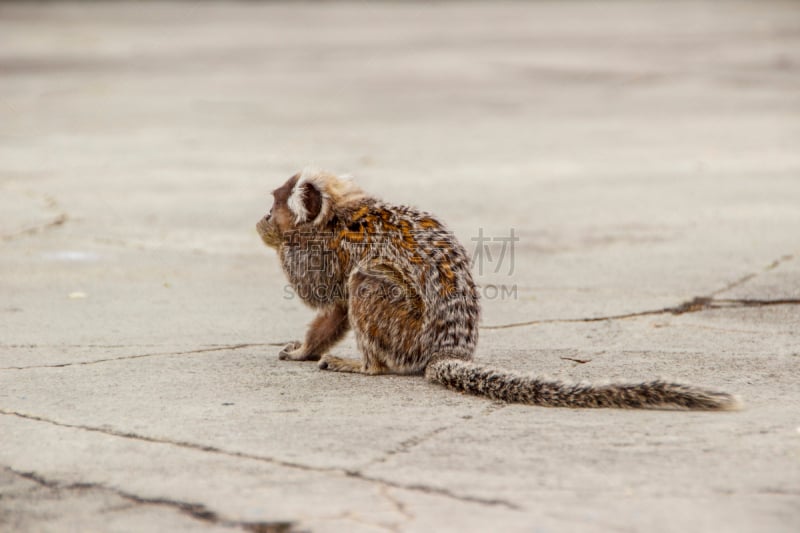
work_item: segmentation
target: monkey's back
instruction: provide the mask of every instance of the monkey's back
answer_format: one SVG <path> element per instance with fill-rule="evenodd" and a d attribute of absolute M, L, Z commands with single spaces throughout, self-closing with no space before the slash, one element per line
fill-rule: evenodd
<path fill-rule="evenodd" d="M 472 277 L 469 256 L 455 236 L 441 221 L 431 214 L 411 207 L 393 205 L 374 200 L 368 200 L 352 211 L 342 240 L 353 242 L 362 239 L 370 243 L 357 264 L 367 266 L 375 262 L 389 265 L 400 274 L 402 281 L 410 285 L 424 306 L 424 322 L 420 343 L 423 354 L 446 353 L 470 359 L 475 347 L 478 336 L 479 304 L 478 293 Z"/>

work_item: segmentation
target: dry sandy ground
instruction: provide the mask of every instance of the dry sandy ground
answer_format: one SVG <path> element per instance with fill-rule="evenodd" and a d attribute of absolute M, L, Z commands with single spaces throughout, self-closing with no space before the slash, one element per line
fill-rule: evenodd
<path fill-rule="evenodd" d="M 651 2 L 246 4 L 0 3 L 0 531 L 491 531 L 794 532 L 800 530 L 800 21 L 797 3 L 659 3 Z M 485 299 L 479 361 L 574 380 L 632 380 L 664 376 L 728 390 L 743 398 L 745 410 L 732 413 L 552 409 L 502 404 L 456 394 L 411 377 L 367 377 L 319 372 L 314 365 L 277 361 L 278 346 L 301 335 L 312 313 L 288 292 L 273 253 L 261 246 L 253 225 L 269 207 L 268 192 L 306 163 L 355 174 L 366 189 L 393 201 L 415 204 L 443 217 L 469 247 L 483 251 L 475 266 Z M 501 261 L 502 243 L 512 230 L 519 240 Z M 334 353 L 353 354 L 350 337 Z M 475 239 L 490 237 L 488 252 Z"/>

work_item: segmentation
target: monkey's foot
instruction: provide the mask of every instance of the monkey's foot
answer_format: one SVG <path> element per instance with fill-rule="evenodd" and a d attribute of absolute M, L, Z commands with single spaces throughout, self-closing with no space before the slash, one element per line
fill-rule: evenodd
<path fill-rule="evenodd" d="M 320 359 L 320 355 L 310 354 L 306 353 L 304 345 L 298 341 L 291 341 L 279 353 L 279 359 L 282 360 L 307 361 L 316 361 Z"/>
<path fill-rule="evenodd" d="M 329 355 L 325 355 L 319 360 L 318 367 L 323 370 L 358 373 L 364 373 L 362 362 L 360 360 L 346 359 L 341 358 Z"/>

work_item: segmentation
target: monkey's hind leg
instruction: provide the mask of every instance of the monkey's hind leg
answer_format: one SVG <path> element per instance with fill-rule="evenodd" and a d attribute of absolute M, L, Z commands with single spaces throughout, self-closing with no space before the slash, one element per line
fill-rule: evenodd
<path fill-rule="evenodd" d="M 320 360 L 319 367 L 325 370 L 359 373 L 374 375 L 395 372 L 411 372 L 419 370 L 418 346 L 424 305 L 412 287 L 397 269 L 385 264 L 374 263 L 365 267 L 360 267 L 352 273 L 348 281 L 349 297 L 348 307 L 349 321 L 354 330 L 358 347 L 362 355 L 363 360 L 343 359 L 327 355 Z"/>
<path fill-rule="evenodd" d="M 327 350 L 344 337 L 349 328 L 347 309 L 341 305 L 334 305 L 319 313 L 311 323 L 303 343 L 296 341 L 288 343 L 279 354 L 279 359 L 284 360 L 307 361 L 317 361 Z"/>

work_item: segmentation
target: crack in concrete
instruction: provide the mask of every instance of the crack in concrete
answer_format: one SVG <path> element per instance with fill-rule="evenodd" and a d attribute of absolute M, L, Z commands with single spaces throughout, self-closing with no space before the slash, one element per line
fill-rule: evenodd
<path fill-rule="evenodd" d="M 362 470 L 372 466 L 386 462 L 392 457 L 399 454 L 406 453 L 440 434 L 444 432 L 464 424 L 464 420 L 473 419 L 470 415 L 469 417 L 464 417 L 458 422 L 435 428 L 420 435 L 413 436 L 402 441 L 392 449 L 388 450 L 382 455 L 367 462 L 361 466 Z M 487 416 L 508 406 L 505 402 L 492 401 L 481 411 L 480 416 Z"/>
<path fill-rule="evenodd" d="M 360 467 L 364 469 L 374 465 L 383 463 L 387 461 L 395 455 L 405 453 L 427 441 L 439 434 L 458 425 L 459 424 L 450 424 L 452 425 L 443 426 L 436 428 L 421 435 L 413 436 L 401 442 L 393 448 L 387 451 L 381 456 L 371 460 Z"/>
<path fill-rule="evenodd" d="M 708 297 L 712 298 L 720 294 L 738 287 L 748 282 L 758 276 L 764 273 L 775 269 L 782 264 L 794 259 L 794 254 L 786 254 L 775 260 L 760 271 L 761 272 L 750 273 L 738 279 L 731 282 L 720 289 L 709 294 Z"/>
<path fill-rule="evenodd" d="M 220 351 L 229 351 L 252 347 L 275 346 L 285 346 L 286 343 L 241 343 L 243 344 L 224 345 L 198 349 L 190 350 L 166 352 L 158 352 L 123 356 L 84 361 L 65 363 L 57 363 L 42 365 L 0 367 L 0 371 L 7 370 L 22 370 L 52 368 L 61 368 L 75 366 L 81 366 L 92 365 L 102 363 L 160 356 L 170 356 L 187 355 Z"/>
<path fill-rule="evenodd" d="M 724 309 L 792 305 L 800 305 L 800 299 L 778 299 L 772 300 L 750 299 L 718 299 L 710 297 L 696 297 L 677 305 L 663 308 L 613 315 L 583 318 L 547 319 L 541 319 L 523 322 L 486 326 L 480 327 L 487 330 L 504 329 L 533 325 L 557 323 L 584 323 L 626 319 L 665 314 L 679 315 L 704 311 L 714 309 Z"/>
<path fill-rule="evenodd" d="M 405 504 L 390 493 L 390 489 L 385 486 L 381 486 L 379 490 L 381 496 L 404 518 L 403 523 L 407 523 L 415 519 L 414 515 L 407 509 Z M 397 532 L 401 531 L 401 523 L 390 524 L 385 527 L 391 531 Z"/>
<path fill-rule="evenodd" d="M 335 467 L 321 467 L 283 460 L 261 455 L 225 450 L 216 446 L 194 443 L 186 441 L 176 441 L 117 430 L 106 427 L 99 427 L 61 422 L 30 414 L 0 408 L 0 415 L 10 416 L 66 428 L 74 429 L 145 442 L 172 446 L 231 457 L 252 460 L 303 471 L 338 475 L 381 486 L 441 496 L 467 503 L 474 503 L 487 506 L 498 506 L 513 510 L 521 510 L 520 506 L 512 502 L 501 499 L 491 499 L 456 493 L 442 487 L 433 487 L 421 484 L 406 484 L 364 474 L 359 470 L 352 470 Z"/>
<path fill-rule="evenodd" d="M 398 489 L 406 490 L 428 494 L 442 496 L 466 503 L 474 503 L 489 506 L 497 506 L 516 511 L 523 509 L 518 505 L 510 501 L 498 498 L 485 498 L 474 496 L 459 494 L 444 488 L 438 487 L 433 487 L 421 484 L 405 484 L 363 474 L 359 471 L 355 470 L 344 470 L 345 475 L 362 480 L 376 483 L 380 485 Z"/>
<path fill-rule="evenodd" d="M 560 359 L 574 362 L 580 364 L 585 364 L 589 363 L 593 360 L 591 359 L 583 359 L 567 357 L 560 357 Z"/>
<path fill-rule="evenodd" d="M 203 504 L 179 501 L 174 499 L 144 497 L 116 488 L 99 483 L 70 483 L 66 484 L 50 479 L 31 471 L 19 471 L 10 467 L 4 466 L 6 470 L 20 477 L 34 482 L 39 485 L 57 491 L 68 490 L 100 490 L 110 492 L 136 505 L 153 505 L 171 508 L 200 521 L 220 526 L 237 528 L 256 533 L 290 533 L 296 531 L 294 522 L 273 521 L 249 522 L 223 518 Z"/>
<path fill-rule="evenodd" d="M 101 348 L 105 349 L 110 348 L 156 348 L 163 347 L 163 344 L 57 344 L 16 343 L 18 344 L 0 344 L 0 348 L 11 348 L 11 349 L 26 348 Z M 214 347 L 223 346 L 222 344 L 209 344 L 208 347 Z"/>
<path fill-rule="evenodd" d="M 27 190 L 20 190 L 21 193 L 29 197 L 37 197 L 43 202 L 45 210 L 56 211 L 55 215 L 47 221 L 18 231 L 10 234 L 0 234 L 0 241 L 6 242 L 18 239 L 27 236 L 38 234 L 65 224 L 69 219 L 68 214 L 60 209 L 59 203 L 54 197 L 49 195 Z"/>
<path fill-rule="evenodd" d="M 23 229 L 15 233 L 0 235 L 0 241 L 9 241 L 32 235 L 42 233 L 50 229 L 61 226 L 69 220 L 67 213 L 61 213 L 50 220 L 42 224 Z"/>
<path fill-rule="evenodd" d="M 791 298 L 766 300 L 762 299 L 720 299 L 715 297 L 720 294 L 742 285 L 763 273 L 773 270 L 782 264 L 795 258 L 795 254 L 785 254 L 768 265 L 758 272 L 748 274 L 705 296 L 696 297 L 674 306 L 650 310 L 597 317 L 552 319 L 542 319 L 497 325 L 483 326 L 479 329 L 491 330 L 502 329 L 534 325 L 557 323 L 583 323 L 625 319 L 667 314 L 679 315 L 704 311 L 712 309 L 729 308 L 760 307 L 782 305 L 800 305 L 800 299 Z"/>
<path fill-rule="evenodd" d="M 394 448 L 385 452 L 382 456 L 369 461 L 360 467 L 362 471 L 372 466 L 386 462 L 392 457 L 399 454 L 408 452 L 439 434 L 459 426 L 465 423 L 462 421 L 433 429 L 418 436 L 413 436 L 401 442 Z M 396 498 L 390 495 L 388 490 L 391 485 L 384 483 L 381 487 L 381 495 L 395 507 L 397 511 L 403 515 L 407 522 L 414 519 L 413 514 Z M 505 402 L 492 402 L 481 411 L 480 416 L 487 416 L 508 406 Z M 483 501 L 505 506 L 513 510 L 520 510 L 520 507 L 507 501 L 497 500 L 485 500 Z M 399 525 L 393 525 L 380 526 L 392 531 L 399 531 Z M 462 417 L 467 420 L 472 419 L 472 416 Z"/>

